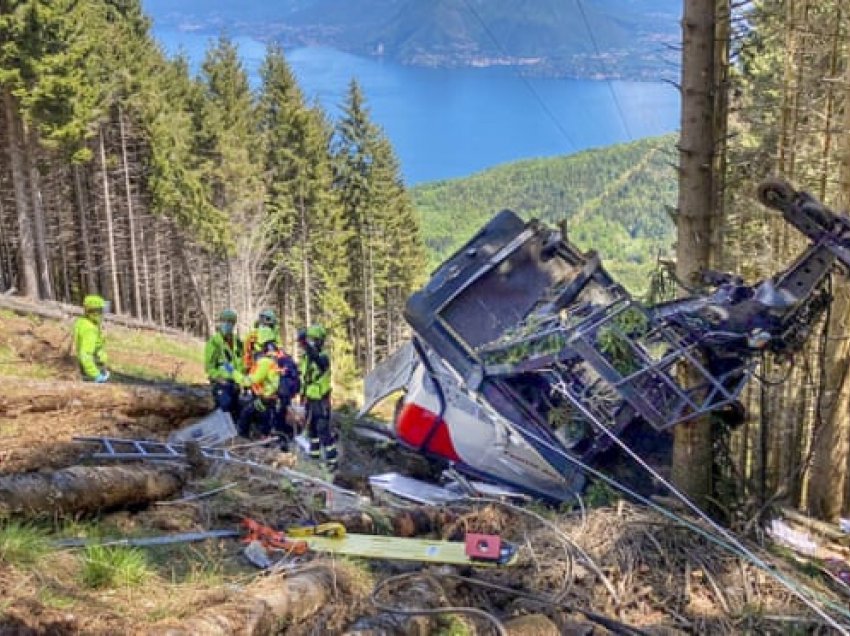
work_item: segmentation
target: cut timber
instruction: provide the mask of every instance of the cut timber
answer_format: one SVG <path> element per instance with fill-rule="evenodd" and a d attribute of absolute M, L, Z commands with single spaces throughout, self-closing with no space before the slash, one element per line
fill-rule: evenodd
<path fill-rule="evenodd" d="M 24 413 L 36 413 L 58 411 L 67 409 L 94 410 L 110 409 L 119 411 L 129 416 L 144 415 L 165 415 L 175 418 L 183 418 L 209 413 L 213 406 L 209 391 L 205 388 L 189 388 L 176 385 L 150 386 L 139 386 L 108 383 L 104 384 L 44 381 L 45 382 L 6 383 L 0 399 L 0 416 L 12 416 Z"/>
<path fill-rule="evenodd" d="M 539 614 L 532 614 L 508 620 L 504 623 L 504 627 L 507 634 L 511 636 L 560 636 L 561 632 L 559 628 L 546 616 Z M 583 630 L 572 631 L 566 632 L 572 634 L 593 634 L 593 626 L 585 624 Z"/>
<path fill-rule="evenodd" d="M 152 636 L 193 636 L 197 634 L 212 636 L 248 635 L 253 636 L 276 633 L 273 626 L 288 622 L 299 622 L 314 616 L 331 600 L 340 571 L 338 566 L 334 572 L 332 566 L 320 565 L 308 571 L 296 574 L 288 578 L 271 577 L 263 579 L 232 595 L 226 602 L 206 608 L 196 615 L 181 621 L 167 620 L 151 627 L 146 633 Z"/>
<path fill-rule="evenodd" d="M 182 488 L 185 479 L 182 471 L 174 468 L 135 466 L 103 466 L 91 467 L 75 466 L 70 468 L 50 473 L 28 473 L 0 476 L 0 515 L 22 515 L 33 516 L 72 513 L 90 513 L 102 510 L 133 506 L 171 497 Z"/>
<path fill-rule="evenodd" d="M 446 509 L 435 507 L 423 506 L 405 510 L 395 510 L 373 509 L 368 512 L 360 511 L 350 511 L 337 514 L 317 513 L 320 522 L 341 522 L 348 532 L 362 534 L 392 534 L 398 537 L 413 537 L 431 533 L 438 534 L 445 528 L 457 521 L 458 515 Z"/>
<path fill-rule="evenodd" d="M 786 508 L 781 508 L 781 514 L 788 519 L 804 527 L 820 534 L 830 540 L 846 543 L 850 540 L 850 536 L 842 531 L 839 526 L 823 522 L 803 515 L 793 510 Z"/>
<path fill-rule="evenodd" d="M 65 320 L 82 315 L 82 307 L 54 301 L 34 301 L 15 296 L 0 295 L 0 308 L 5 309 L 24 315 L 34 315 L 50 319 Z M 179 330 L 136 319 L 131 317 L 117 314 L 107 314 L 105 318 L 107 324 L 118 324 L 130 328 L 153 331 L 188 338 L 192 337 L 188 334 Z"/>

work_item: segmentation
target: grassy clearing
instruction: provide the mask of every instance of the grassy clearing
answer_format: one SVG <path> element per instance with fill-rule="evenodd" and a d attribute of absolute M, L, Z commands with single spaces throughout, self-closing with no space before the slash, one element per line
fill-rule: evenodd
<path fill-rule="evenodd" d="M 51 549 L 46 530 L 32 525 L 15 522 L 7 522 L 0 527 L 0 561 L 16 565 L 31 566 L 39 562 Z"/>
<path fill-rule="evenodd" d="M 25 377 L 29 379 L 47 379 L 55 377 L 55 371 L 47 365 L 26 359 L 21 357 L 16 349 L 9 345 L 0 344 L 0 375 L 15 377 Z"/>
<path fill-rule="evenodd" d="M 165 355 L 192 363 L 198 363 L 203 364 L 203 344 L 198 340 L 188 338 L 182 339 L 155 333 L 125 330 L 121 333 L 115 330 L 120 339 L 123 351 L 130 352 L 138 352 L 146 354 Z"/>
<path fill-rule="evenodd" d="M 84 585 L 91 588 L 120 587 L 135 587 L 140 585 L 153 575 L 145 553 L 138 549 L 134 548 L 93 545 L 86 547 L 83 557 L 83 565 L 80 576 Z"/>

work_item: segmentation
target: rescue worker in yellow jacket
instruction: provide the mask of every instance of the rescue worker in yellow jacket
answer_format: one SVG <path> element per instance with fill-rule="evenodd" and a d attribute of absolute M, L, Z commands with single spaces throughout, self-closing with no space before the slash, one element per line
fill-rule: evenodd
<path fill-rule="evenodd" d="M 272 329 L 262 326 L 257 329 L 256 337 L 253 342 L 253 352 L 250 365 L 244 374 L 238 369 L 233 370 L 233 379 L 238 385 L 248 390 L 242 399 L 241 410 L 237 425 L 239 434 L 249 438 L 252 424 L 256 424 L 258 433 L 262 436 L 269 436 L 277 410 L 278 392 L 280 375 L 276 357 L 277 353 L 276 334 Z"/>
<path fill-rule="evenodd" d="M 331 368 L 329 355 L 325 349 L 327 332 L 322 325 L 314 325 L 298 333 L 298 340 L 302 353 L 299 363 L 301 382 L 302 400 L 305 405 L 311 459 L 320 460 L 323 452 L 328 469 L 335 470 L 338 464 L 338 453 L 335 436 L 331 426 Z"/>
<path fill-rule="evenodd" d="M 217 407 L 233 416 L 234 422 L 238 420 L 240 388 L 234 380 L 234 373 L 237 369 L 242 370 L 243 359 L 242 342 L 236 331 L 237 313 L 231 309 L 225 309 L 219 315 L 219 322 L 217 330 L 206 343 L 204 352 L 205 370 L 211 385 L 213 397 Z"/>
<path fill-rule="evenodd" d="M 273 309 L 268 308 L 260 311 L 257 319 L 254 324 L 252 329 L 249 330 L 244 339 L 244 351 L 243 362 L 244 368 L 248 368 L 251 364 L 253 353 L 258 331 L 262 327 L 267 327 L 271 329 L 275 332 L 275 341 L 279 349 L 282 345 L 282 342 L 279 331 L 279 320 L 276 313 Z"/>
<path fill-rule="evenodd" d="M 97 295 L 89 295 L 84 298 L 83 304 L 84 314 L 74 322 L 74 347 L 83 380 L 104 383 L 109 379 L 109 372 L 106 367 L 107 361 L 107 355 L 105 349 L 105 338 L 102 326 L 103 315 L 107 304 L 103 298 Z"/>

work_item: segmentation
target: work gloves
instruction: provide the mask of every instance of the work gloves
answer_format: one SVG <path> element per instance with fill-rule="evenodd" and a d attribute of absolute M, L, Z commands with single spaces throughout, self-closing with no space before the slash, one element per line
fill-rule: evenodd
<path fill-rule="evenodd" d="M 94 382 L 97 383 L 104 383 L 108 380 L 110 376 L 109 371 L 104 369 L 95 377 Z"/>

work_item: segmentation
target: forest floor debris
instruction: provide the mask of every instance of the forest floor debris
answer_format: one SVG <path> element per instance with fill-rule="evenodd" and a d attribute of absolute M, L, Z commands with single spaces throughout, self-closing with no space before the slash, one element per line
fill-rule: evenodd
<path fill-rule="evenodd" d="M 827 631 L 813 614 L 768 574 L 654 512 L 620 502 L 586 510 L 556 511 L 532 504 L 521 507 L 463 501 L 429 508 L 389 499 L 343 513 L 325 512 L 325 494 L 317 487 L 237 465 L 213 464 L 207 476 L 191 478 L 170 500 L 93 516 L 70 515 L 30 522 L 0 520 L 0 633 L 90 634 L 191 632 L 201 624 L 231 625 L 232 631 L 297 634 L 355 633 L 492 634 L 496 621 L 509 633 L 528 633 L 527 622 L 561 633 L 612 633 L 629 626 L 651 634 Z M 356 559 L 330 559 L 311 554 L 286 558 L 274 576 L 261 575 L 243 556 L 245 544 L 229 538 L 151 546 L 93 546 L 55 550 L 52 540 L 76 538 L 96 542 L 238 527 L 245 516 L 279 529 L 310 522 L 342 521 L 351 532 L 459 540 L 468 532 L 495 534 L 518 545 L 518 564 L 510 568 L 463 568 Z M 0 436 L 5 454 L 0 473 L 63 468 L 78 463 L 87 449 L 69 443 L 72 437 L 105 435 L 165 440 L 186 418 L 70 404 L 51 413 L 0 414 Z M 338 486 L 371 495 L 367 476 L 396 470 L 416 479 L 434 480 L 440 472 L 420 457 L 390 444 L 364 440 L 352 434 L 350 420 L 343 417 L 344 469 L 334 478 Z M 750 546 L 790 580 L 811 587 L 832 603 L 847 604 L 825 564 L 793 560 L 786 553 Z M 239 451 L 254 461 L 284 466 L 325 480 L 331 476 L 296 454 L 256 445 Z M 294 613 L 286 607 L 280 589 L 308 589 L 322 592 Z M 0 354 L 23 365 L 42 364 L 58 377 L 69 370 L 51 360 L 36 362 L 2 348 L 10 334 L 1 332 Z M 37 326 L 37 333 L 61 348 L 61 328 L 47 323 Z M 36 320 L 11 315 L 6 329 L 32 331 Z M 202 376 L 199 362 L 185 368 L 194 377 Z"/>

